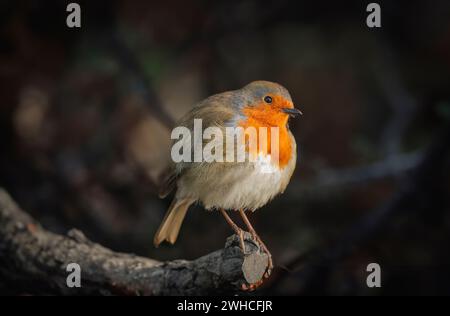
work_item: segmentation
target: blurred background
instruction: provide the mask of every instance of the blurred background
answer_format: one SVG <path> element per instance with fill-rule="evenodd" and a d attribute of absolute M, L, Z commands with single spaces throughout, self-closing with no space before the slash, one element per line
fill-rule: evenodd
<path fill-rule="evenodd" d="M 0 186 L 6 189 L 22 207 L 51 231 L 62 233 L 73 227 L 80 229 L 92 240 L 118 251 L 131 252 L 160 260 L 193 259 L 223 247 L 231 231 L 219 213 L 207 213 L 199 206 L 191 207 L 176 244 L 155 249 L 152 244 L 153 235 L 162 219 L 171 199 L 160 200 L 157 195 L 158 180 L 169 161 L 170 131 L 176 121 L 197 102 L 212 94 L 239 88 L 253 80 L 270 80 L 284 85 L 304 115 L 290 124 L 299 146 L 300 158 L 288 191 L 250 217 L 274 256 L 278 268 L 259 293 L 297 295 L 323 294 L 348 295 L 450 294 L 450 264 L 449 159 L 441 156 L 449 142 L 444 132 L 450 123 L 450 1 L 380 1 L 382 28 L 368 28 L 366 22 L 368 1 L 325 2 L 319 1 L 81 1 L 81 29 L 66 27 L 67 1 L 19 1 L 0 2 Z M 369 289 L 366 285 L 366 265 L 372 262 L 380 263 L 382 270 L 382 289 Z M 26 289 L 7 288 L 1 292 L 20 294 Z"/>

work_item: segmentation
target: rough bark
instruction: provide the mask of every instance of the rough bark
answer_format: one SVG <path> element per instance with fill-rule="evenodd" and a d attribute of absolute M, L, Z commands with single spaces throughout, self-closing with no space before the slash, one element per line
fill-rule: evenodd
<path fill-rule="evenodd" d="M 236 293 L 244 282 L 253 283 L 259 280 L 264 273 L 268 263 L 267 255 L 263 254 L 247 234 L 246 236 L 246 256 L 240 250 L 237 236 L 233 235 L 228 239 L 224 248 L 192 261 L 180 260 L 162 262 L 134 255 L 114 252 L 89 240 L 79 230 L 71 230 L 66 236 L 55 234 L 44 229 L 33 219 L 19 208 L 7 193 L 0 188 L 0 282 L 4 287 L 14 283 L 14 288 L 21 288 L 24 294 L 55 294 L 78 295 L 90 294 L 107 295 L 197 295 L 227 293 Z M 78 263 L 81 268 L 81 288 L 71 288 L 67 286 L 66 279 L 69 274 L 66 270 L 68 263 Z"/>

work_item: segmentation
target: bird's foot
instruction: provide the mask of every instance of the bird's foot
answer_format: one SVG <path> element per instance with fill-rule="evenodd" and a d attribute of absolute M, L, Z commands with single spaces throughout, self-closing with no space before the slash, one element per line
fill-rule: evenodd
<path fill-rule="evenodd" d="M 250 291 L 250 292 L 255 290 L 263 284 L 264 280 L 262 279 L 254 283 L 250 284 L 244 283 L 241 285 L 241 289 L 244 291 Z"/>
<path fill-rule="evenodd" d="M 265 251 L 268 256 L 268 265 L 265 273 L 264 274 L 264 278 L 269 278 L 271 274 L 274 267 L 273 261 L 271 253 L 267 250 L 265 250 Z"/>

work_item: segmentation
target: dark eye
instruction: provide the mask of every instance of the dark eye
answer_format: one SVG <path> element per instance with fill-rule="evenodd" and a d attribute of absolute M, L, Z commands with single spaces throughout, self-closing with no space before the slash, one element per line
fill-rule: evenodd
<path fill-rule="evenodd" d="M 265 102 L 270 104 L 271 102 L 272 104 L 272 97 L 268 96 L 265 96 L 264 99 Z"/>

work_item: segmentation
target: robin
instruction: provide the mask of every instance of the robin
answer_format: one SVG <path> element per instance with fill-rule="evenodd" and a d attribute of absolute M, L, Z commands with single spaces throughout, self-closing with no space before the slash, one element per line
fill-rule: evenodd
<path fill-rule="evenodd" d="M 273 266 L 272 256 L 248 219 L 247 212 L 254 212 L 286 189 L 296 165 L 296 143 L 288 125 L 289 118 L 303 113 L 294 107 L 291 97 L 287 89 L 276 83 L 265 81 L 255 81 L 238 90 L 224 92 L 207 98 L 199 103 L 181 119 L 179 125 L 193 130 L 194 120 L 201 119 L 203 129 L 214 126 L 224 130 L 229 127 L 278 128 L 278 159 L 271 163 L 271 172 L 263 171 L 261 165 L 264 158 L 274 150 L 271 137 L 267 137 L 266 151 L 258 153 L 262 160 L 238 162 L 184 162 L 172 163 L 171 169 L 160 190 L 160 198 L 166 197 L 172 190 L 176 189 L 175 196 L 154 238 L 155 247 L 164 241 L 175 243 L 183 220 L 190 205 L 198 201 L 208 210 L 219 210 L 240 240 L 240 245 L 245 254 L 244 241 L 244 232 L 230 217 L 227 211 L 234 210 L 239 213 L 253 238 L 267 254 L 269 259 L 268 269 L 265 275 L 269 276 Z M 257 151 L 261 150 L 263 146 L 258 146 Z"/>

